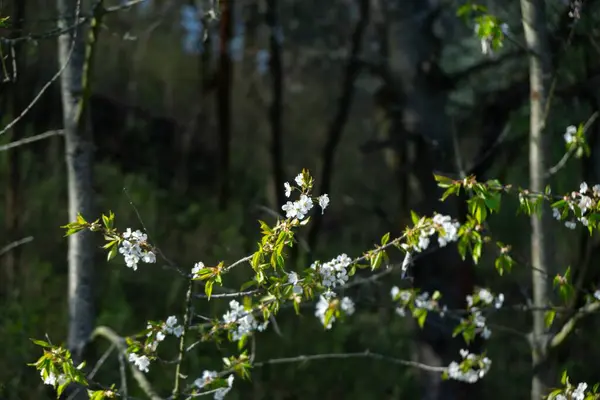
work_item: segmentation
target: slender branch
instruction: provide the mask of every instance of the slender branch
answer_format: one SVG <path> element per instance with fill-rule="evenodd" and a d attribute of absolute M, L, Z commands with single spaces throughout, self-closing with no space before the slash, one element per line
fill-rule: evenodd
<path fill-rule="evenodd" d="M 98 337 L 102 337 L 104 338 L 116 346 L 118 350 L 122 355 L 126 354 L 125 340 L 111 329 L 105 326 L 98 326 L 92 334 L 92 339 Z M 163 400 L 154 390 L 144 374 L 129 362 L 130 369 L 134 378 L 144 393 L 152 400 Z"/>
<path fill-rule="evenodd" d="M 181 366 L 185 350 L 185 341 L 190 324 L 193 311 L 192 310 L 192 302 L 194 281 L 190 278 L 188 285 L 185 302 L 185 311 L 183 325 L 183 331 L 180 338 L 177 362 L 175 370 L 175 382 L 171 398 L 175 400 L 179 399 L 181 390 L 180 386 Z"/>
<path fill-rule="evenodd" d="M 167 263 L 169 267 L 177 271 L 181 275 L 185 277 L 189 275 L 180 268 L 163 253 L 161 249 L 156 242 L 152 239 L 151 235 L 148 230 L 146 225 L 143 220 L 139 211 L 133 200 L 129 194 L 128 189 L 124 186 L 123 190 L 128 200 L 130 205 L 133 209 L 140 224 L 147 235 L 150 242 L 154 243 L 153 247 L 157 252 Z"/>
<path fill-rule="evenodd" d="M 0 146 L 0 152 L 5 151 L 24 145 L 42 140 L 51 137 L 58 135 L 63 135 L 63 130 L 53 130 L 37 135 L 25 138 Z"/>
<path fill-rule="evenodd" d="M 121 351 L 118 356 L 119 365 L 119 369 L 121 381 L 121 386 L 119 391 L 122 397 L 124 398 L 128 398 L 128 394 L 127 377 L 125 367 L 125 363 L 126 363 L 124 354 Z"/>
<path fill-rule="evenodd" d="M 257 289 L 253 289 L 255 290 L 243 291 L 231 293 L 211 294 L 210 299 L 219 298 L 234 298 L 252 295 L 260 292 L 261 291 Z M 194 296 L 195 298 L 199 298 L 206 299 L 210 297 L 205 294 L 195 294 Z"/>
<path fill-rule="evenodd" d="M 600 308 L 600 302 L 596 301 L 592 303 L 589 303 L 578 310 L 575 313 L 569 320 L 565 322 L 560 331 L 555 334 L 552 338 L 549 343 L 549 348 L 554 348 L 562 344 L 568 336 L 574 329 L 578 321 L 587 316 L 598 311 Z"/>
<path fill-rule="evenodd" d="M 0 256 L 1 256 L 7 253 L 13 249 L 17 247 L 30 242 L 33 241 L 34 237 L 33 236 L 29 236 L 9 244 L 0 249 Z"/>
<path fill-rule="evenodd" d="M 562 169 L 575 151 L 575 148 L 571 148 L 561 159 L 557 164 L 550 168 L 548 170 L 545 175 L 546 180 L 551 177 Z M 588 131 L 590 127 L 597 118 L 598 116 L 598 111 L 595 111 L 592 115 L 586 122 L 583 129 L 584 130 L 584 134 Z"/>
<path fill-rule="evenodd" d="M 269 365 L 296 363 L 301 363 L 319 360 L 337 359 L 368 358 L 388 362 L 393 364 L 405 366 L 433 372 L 442 372 L 446 371 L 446 367 L 433 366 L 411 361 L 399 359 L 377 353 L 373 353 L 369 349 L 362 352 L 348 353 L 333 353 L 325 354 L 303 355 L 293 357 L 273 359 L 254 363 L 252 367 L 261 367 Z"/>

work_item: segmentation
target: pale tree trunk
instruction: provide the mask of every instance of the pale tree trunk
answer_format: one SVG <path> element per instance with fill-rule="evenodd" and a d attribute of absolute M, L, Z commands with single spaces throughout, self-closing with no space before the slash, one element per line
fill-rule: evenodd
<path fill-rule="evenodd" d="M 543 134 L 546 117 L 546 108 L 550 76 L 550 64 L 544 0 L 521 0 L 522 18 L 526 42 L 529 52 L 530 82 L 530 137 L 529 141 L 530 189 L 535 192 L 543 192 L 545 184 L 545 146 Z M 531 221 L 531 258 L 532 268 L 533 306 L 538 309 L 548 305 L 548 291 L 547 276 L 549 272 L 548 259 L 548 244 L 546 234 L 547 211 L 542 208 L 540 216 L 532 214 Z M 534 368 L 546 359 L 546 329 L 543 311 L 533 311 L 533 328 L 531 337 L 532 355 L 532 360 Z M 544 381 L 547 377 L 545 369 L 535 369 L 539 371 L 534 374 L 532 381 L 531 396 L 532 400 L 540 400 L 544 393 Z"/>
<path fill-rule="evenodd" d="M 84 93 L 83 71 L 85 56 L 85 30 L 80 26 L 75 30 L 71 29 L 59 37 L 58 44 L 59 68 L 68 63 L 61 77 L 61 83 L 65 147 L 68 183 L 69 220 L 74 221 L 79 212 L 85 219 L 94 218 L 93 206 L 92 167 L 93 145 L 91 135 L 86 123 L 86 117 Z M 84 231 L 78 234 L 69 236 L 68 262 L 69 266 L 69 286 L 68 290 L 69 318 L 68 346 L 75 360 L 81 361 L 84 350 L 92 332 L 95 314 L 93 300 L 93 261 L 94 247 L 90 231 Z M 73 26 L 76 15 L 80 15 L 81 0 L 57 0 L 59 18 L 59 28 L 63 29 Z"/>

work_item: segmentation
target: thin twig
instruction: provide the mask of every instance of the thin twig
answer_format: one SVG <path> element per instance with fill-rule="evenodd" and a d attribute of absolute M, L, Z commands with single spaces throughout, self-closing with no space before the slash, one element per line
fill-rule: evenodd
<path fill-rule="evenodd" d="M 42 96 L 50 87 L 63 73 L 71 61 L 72 56 L 74 52 L 77 35 L 77 29 L 76 29 L 73 36 L 67 59 L 61 67 L 47 83 L 42 87 L 38 93 L 24 110 L 14 119 L 3 128 L 0 132 L 0 137 L 4 134 L 19 122 L 34 106 L 38 102 Z M 78 0 L 76 5 L 75 22 L 79 21 L 81 9 L 81 0 Z"/>
<path fill-rule="evenodd" d="M 546 172 L 545 177 L 547 179 L 551 177 L 559 171 L 565 166 L 567 162 L 575 151 L 576 147 L 572 147 L 568 152 L 564 154 L 564 155 L 558 163 L 552 167 Z M 588 131 L 590 127 L 597 118 L 598 116 L 598 110 L 592 114 L 592 115 L 586 122 L 583 128 L 584 134 Z"/>
<path fill-rule="evenodd" d="M 272 359 L 260 362 L 254 363 L 252 367 L 261 367 L 268 365 L 294 363 L 301 363 L 311 361 L 333 359 L 368 358 L 389 362 L 393 364 L 411 367 L 427 371 L 436 372 L 443 372 L 448 369 L 445 367 L 433 366 L 424 364 L 417 362 L 405 360 L 383 355 L 378 353 L 374 353 L 369 350 L 362 351 L 364 352 L 346 353 L 333 353 L 325 354 L 303 355 L 285 358 Z"/>
<path fill-rule="evenodd" d="M 97 362 L 93 369 L 88 376 L 88 380 L 92 380 L 100 368 L 108 358 L 116 346 L 112 344 L 105 352 Z M 72 400 L 83 390 L 83 386 L 79 386 L 75 391 L 70 394 L 67 400 Z"/>
<path fill-rule="evenodd" d="M 47 132 L 37 135 L 30 137 L 25 138 L 0 146 L 0 152 L 5 151 L 27 144 L 31 143 L 51 137 L 58 135 L 63 135 L 63 130 L 52 130 Z"/>
<path fill-rule="evenodd" d="M 175 370 L 175 382 L 171 398 L 175 400 L 179 399 L 181 388 L 180 390 L 181 367 L 185 350 L 185 341 L 190 325 L 192 313 L 192 304 L 194 281 L 190 278 L 188 285 L 185 302 L 185 311 L 183 325 L 183 330 L 181 336 L 180 335 L 179 348 L 177 362 Z"/>
<path fill-rule="evenodd" d="M 119 351 L 118 361 L 119 359 L 119 369 L 121 381 L 121 386 L 119 391 L 121 395 L 123 398 L 127 398 L 128 396 L 127 378 L 125 366 L 125 357 L 123 353 Z"/>
<path fill-rule="evenodd" d="M 129 203 L 133 209 L 136 215 L 139 222 L 146 233 L 150 242 L 152 242 L 154 248 L 157 252 L 167 263 L 169 267 L 175 270 L 184 277 L 190 276 L 180 268 L 164 254 L 160 248 L 157 244 L 152 238 L 150 233 L 145 224 L 137 207 L 129 194 L 128 189 L 124 186 L 123 191 L 127 198 Z"/>
<path fill-rule="evenodd" d="M 106 339 L 117 347 L 118 351 L 124 356 L 127 352 L 125 340 L 111 329 L 105 326 L 98 326 L 92 334 L 92 339 L 100 336 Z M 130 369 L 134 378 L 144 393 L 152 400 L 163 400 L 154 390 L 152 386 L 143 373 L 129 362 Z"/>
<path fill-rule="evenodd" d="M 33 241 L 34 237 L 30 236 L 11 243 L 0 249 L 0 256 L 1 256 L 19 246 L 30 242 Z"/>

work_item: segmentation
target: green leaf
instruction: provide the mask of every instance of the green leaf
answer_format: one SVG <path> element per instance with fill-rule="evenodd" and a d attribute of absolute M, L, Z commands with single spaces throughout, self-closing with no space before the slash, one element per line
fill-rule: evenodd
<path fill-rule="evenodd" d="M 389 242 L 390 237 L 390 233 L 388 231 L 381 239 L 381 245 L 384 246 Z"/>
<path fill-rule="evenodd" d="M 556 311 L 554 310 L 550 310 L 545 313 L 545 324 L 547 328 L 550 328 L 554 320 L 556 315 Z"/>
<path fill-rule="evenodd" d="M 47 348 L 50 348 L 55 347 L 50 344 L 42 340 L 39 340 L 31 338 L 29 339 L 35 344 L 39 346 Z"/>
<path fill-rule="evenodd" d="M 472 252 L 472 258 L 475 264 L 478 264 L 478 262 L 481 256 L 482 247 L 482 243 L 480 238 L 478 241 L 477 239 L 473 245 Z"/>
<path fill-rule="evenodd" d="M 426 309 L 420 308 L 418 308 L 413 311 L 413 317 L 417 319 L 418 324 L 420 327 L 422 329 L 426 320 L 427 316 L 428 313 Z"/>
<path fill-rule="evenodd" d="M 113 259 L 118 253 L 118 246 L 114 245 L 110 250 L 107 255 L 107 261 L 109 261 Z"/>
<path fill-rule="evenodd" d="M 371 270 L 374 270 L 380 267 L 383 259 L 383 255 L 384 251 L 380 250 L 376 253 L 375 257 L 371 257 Z"/>
<path fill-rule="evenodd" d="M 461 186 L 459 185 L 453 185 L 446 189 L 441 198 L 441 201 L 445 201 L 450 195 L 457 194 L 457 195 L 460 194 L 460 190 Z"/>
<path fill-rule="evenodd" d="M 208 299 L 209 301 L 212 293 L 212 292 L 214 281 L 210 280 L 208 280 L 205 285 L 205 294 L 207 295 Z"/>
<path fill-rule="evenodd" d="M 256 286 L 257 284 L 258 283 L 254 280 L 250 280 L 242 284 L 240 288 L 240 291 L 243 291 L 253 286 Z"/>
<path fill-rule="evenodd" d="M 484 199 L 486 205 L 490 210 L 492 212 L 497 212 L 500 210 L 500 206 L 501 198 L 500 194 L 496 193 L 497 194 L 491 194 L 487 197 Z"/>
<path fill-rule="evenodd" d="M 436 182 L 438 182 L 438 186 L 442 188 L 446 188 L 449 187 L 454 184 L 454 180 L 453 180 L 450 178 L 443 176 L 434 174 L 434 179 L 435 177 Z"/>
<path fill-rule="evenodd" d="M 413 211 L 411 209 L 411 217 L 413 225 L 418 223 L 420 219 L 418 215 Z"/>

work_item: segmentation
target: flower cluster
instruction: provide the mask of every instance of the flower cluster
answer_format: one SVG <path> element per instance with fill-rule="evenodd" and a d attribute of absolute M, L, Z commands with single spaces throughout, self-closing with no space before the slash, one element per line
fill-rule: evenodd
<path fill-rule="evenodd" d="M 395 310 L 398 315 L 402 317 L 406 316 L 407 308 L 413 310 L 413 315 L 417 315 L 415 313 L 416 310 L 434 311 L 438 311 L 442 318 L 447 310 L 447 306 L 440 307 L 438 300 L 439 296 L 439 292 L 437 292 L 432 295 L 428 292 L 424 292 L 419 294 L 415 294 L 413 289 L 407 290 L 401 290 L 395 285 L 391 290 L 391 294 L 392 300 L 401 303 Z"/>
<path fill-rule="evenodd" d="M 293 219 L 303 220 L 311 209 L 313 208 L 313 201 L 307 194 L 302 193 L 297 201 L 293 202 L 289 201 L 284 205 L 282 206 L 282 210 L 286 212 L 286 218 Z M 302 173 L 296 176 L 295 181 L 298 187 L 297 188 L 301 192 L 308 188 L 308 182 L 305 181 L 304 174 Z M 323 194 L 317 198 L 317 201 L 322 210 L 323 214 L 325 209 L 329 205 L 330 200 L 327 194 Z M 284 183 L 285 192 L 285 196 L 289 198 L 293 189 L 297 189 L 286 182 Z"/>
<path fill-rule="evenodd" d="M 414 248 L 415 251 L 420 252 L 428 248 L 430 243 L 430 238 L 434 233 L 438 232 L 438 243 L 440 247 L 444 247 L 449 243 L 458 240 L 458 232 L 460 225 L 457 221 L 452 221 L 452 217 L 439 214 L 435 214 L 431 221 L 433 223 L 421 229 L 418 243 Z"/>
<path fill-rule="evenodd" d="M 132 232 L 132 231 L 129 227 L 123 234 L 123 239 L 120 244 L 119 251 L 123 256 L 127 267 L 137 270 L 137 264 L 141 261 L 145 263 L 156 263 L 156 256 L 152 251 L 148 249 L 147 239 L 147 235 L 138 230 Z"/>
<path fill-rule="evenodd" d="M 494 303 L 494 308 L 498 309 L 501 308 L 504 302 L 504 295 L 501 293 L 495 296 L 488 290 L 484 288 L 480 288 L 478 292 L 474 295 L 467 295 L 466 299 L 468 308 L 471 309 L 480 304 L 486 306 L 490 306 Z"/>
<path fill-rule="evenodd" d="M 147 349 L 151 351 L 156 351 L 158 344 L 164 340 L 167 334 L 171 334 L 179 338 L 183 333 L 183 326 L 177 324 L 177 319 L 175 316 L 171 316 L 163 323 L 156 324 L 152 323 L 148 323 L 147 328 L 148 332 L 147 334 L 148 340 L 146 344 Z"/>
<path fill-rule="evenodd" d="M 461 363 L 453 362 L 448 366 L 447 371 L 448 378 L 468 383 L 474 383 L 485 376 L 491 367 L 491 361 L 489 358 L 476 355 L 471 353 L 467 350 L 461 349 L 460 354 L 463 359 Z"/>
<path fill-rule="evenodd" d="M 498 309 L 502 307 L 504 300 L 504 295 L 501 293 L 495 296 L 488 290 L 482 287 L 476 294 L 467 296 L 466 299 L 468 309 L 470 313 L 469 318 L 461 320 L 461 325 L 473 327 L 475 334 L 480 334 L 482 338 L 488 340 L 492 333 L 486 323 L 486 319 L 482 314 L 480 307 L 488 307 L 493 304 L 494 308 Z"/>
<path fill-rule="evenodd" d="M 585 400 L 586 392 L 588 385 L 584 382 L 578 384 L 576 388 L 570 387 L 566 389 L 561 393 L 556 394 L 551 398 L 554 400 Z"/>
<path fill-rule="evenodd" d="M 322 264 L 318 261 L 316 261 L 311 265 L 311 269 L 317 271 L 320 276 L 322 284 L 329 290 L 342 285 L 346 284 L 349 278 L 347 269 L 353 261 L 347 254 L 342 254 L 327 262 Z"/>
<path fill-rule="evenodd" d="M 586 182 L 581 182 L 579 191 L 573 191 L 570 196 L 565 198 L 571 211 L 575 214 L 580 215 L 575 212 L 575 205 L 577 205 L 581 216 L 576 219 L 585 226 L 589 226 L 589 221 L 586 215 L 586 213 L 596 206 L 599 198 L 600 200 L 600 185 L 596 184 L 590 189 Z M 570 229 L 576 229 L 576 220 L 570 220 L 565 222 L 565 226 Z M 562 219 L 561 211 L 557 208 L 553 208 L 553 217 L 558 220 Z"/>
<path fill-rule="evenodd" d="M 58 376 L 54 373 L 49 371 L 46 377 L 44 377 L 44 370 L 40 370 L 40 373 L 44 384 L 49 385 L 54 387 L 63 385 L 63 384 L 67 382 L 67 377 L 63 374 L 59 374 Z"/>
<path fill-rule="evenodd" d="M 265 330 L 268 324 L 268 320 L 261 324 L 259 323 L 251 312 L 245 310 L 244 306 L 240 305 L 235 299 L 229 302 L 230 310 L 223 315 L 223 321 L 225 324 L 234 326 L 231 331 L 232 336 L 232 340 L 239 341 L 245 336 L 255 331 L 261 332 Z"/>
<path fill-rule="evenodd" d="M 205 370 L 202 375 L 202 377 L 195 380 L 193 385 L 200 389 L 205 387 L 215 380 L 218 376 L 217 371 L 209 371 Z M 233 384 L 234 377 L 233 373 L 227 377 L 227 387 L 220 387 L 214 391 L 214 400 L 222 400 L 225 396 L 231 389 Z"/>
<path fill-rule="evenodd" d="M 344 315 L 350 316 L 354 314 L 355 310 L 354 302 L 348 297 L 343 297 L 340 301 L 335 298 L 335 293 L 331 292 L 326 295 L 321 295 L 316 306 L 315 315 L 321 322 L 324 327 L 328 330 L 332 328 L 332 324 L 336 320 L 335 316 L 336 312 L 343 312 Z"/>

